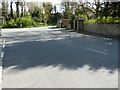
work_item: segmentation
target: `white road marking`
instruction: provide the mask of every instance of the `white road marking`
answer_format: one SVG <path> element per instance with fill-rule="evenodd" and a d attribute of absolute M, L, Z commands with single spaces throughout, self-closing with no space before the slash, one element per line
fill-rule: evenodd
<path fill-rule="evenodd" d="M 1 58 L 5 57 L 4 56 L 4 52 L 1 52 Z"/>
<path fill-rule="evenodd" d="M 3 43 L 5 43 L 5 38 L 3 38 Z"/>
<path fill-rule="evenodd" d="M 5 48 L 5 44 L 3 44 L 3 48 Z"/>

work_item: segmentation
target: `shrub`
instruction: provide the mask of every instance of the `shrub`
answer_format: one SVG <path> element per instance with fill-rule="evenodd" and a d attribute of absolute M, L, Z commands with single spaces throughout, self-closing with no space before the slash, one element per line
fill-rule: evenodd
<path fill-rule="evenodd" d="M 25 17 L 23 18 L 17 18 L 16 22 L 18 27 L 24 27 L 34 26 L 36 24 L 34 20 L 29 17 Z M 21 25 L 22 25 L 23 26 L 21 26 Z"/>
<path fill-rule="evenodd" d="M 41 19 L 37 17 L 34 17 L 32 18 L 35 22 L 40 23 L 41 21 Z"/>
<path fill-rule="evenodd" d="M 119 17 L 115 17 L 114 19 L 114 23 L 117 24 L 119 24 L 120 22 L 120 18 Z"/>
<path fill-rule="evenodd" d="M 3 25 L 3 27 L 9 27 L 10 28 L 17 27 L 17 25 L 13 19 L 11 19 L 11 20 L 7 22 L 5 21 Z"/>
<path fill-rule="evenodd" d="M 92 19 L 85 21 L 88 23 L 103 23 L 109 24 L 112 23 L 110 24 L 115 23 L 117 24 L 120 23 L 120 18 L 118 17 L 113 18 L 112 16 L 108 16 L 107 19 L 104 15 L 103 17 L 99 17 L 96 19 Z"/>
<path fill-rule="evenodd" d="M 107 23 L 114 23 L 114 18 L 112 16 L 108 16 L 107 19 Z"/>
<path fill-rule="evenodd" d="M 89 19 L 91 20 L 87 20 L 87 23 L 91 24 L 96 23 L 96 20 L 94 19 Z"/>
<path fill-rule="evenodd" d="M 96 22 L 97 23 L 101 23 L 102 21 L 102 17 L 97 17 Z"/>
<path fill-rule="evenodd" d="M 35 23 L 35 21 L 30 18 L 22 18 L 22 23 L 23 27 L 29 26 L 33 26 Z"/>
<path fill-rule="evenodd" d="M 107 23 L 107 18 L 105 16 L 103 17 L 101 22 L 103 23 Z"/>
<path fill-rule="evenodd" d="M 4 23 L 3 27 L 7 28 L 10 27 L 8 28 L 13 28 L 18 27 L 16 28 L 23 27 L 31 27 L 36 25 L 36 22 L 32 19 L 30 18 L 32 17 L 26 17 L 22 18 L 17 18 L 16 20 L 12 19 L 11 20 Z"/>
<path fill-rule="evenodd" d="M 16 21 L 17 27 L 21 27 L 19 26 L 23 23 L 22 22 L 21 18 L 17 18 Z"/>
<path fill-rule="evenodd" d="M 115 20 L 114 22 L 115 24 L 119 24 L 120 22 L 120 20 Z"/>

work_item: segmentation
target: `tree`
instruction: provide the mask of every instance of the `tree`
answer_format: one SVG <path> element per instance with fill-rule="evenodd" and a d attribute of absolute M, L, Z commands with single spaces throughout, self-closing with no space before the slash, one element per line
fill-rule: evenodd
<path fill-rule="evenodd" d="M 45 14 L 47 14 L 49 17 L 51 14 L 52 9 L 53 11 L 53 7 L 51 3 L 49 2 L 45 2 L 45 4 L 44 8 Z"/>
<path fill-rule="evenodd" d="M 32 2 L 28 2 L 27 5 L 28 9 L 29 7 L 29 12 L 32 16 L 33 17 L 39 17 L 42 12 L 43 14 L 42 8 L 43 10 L 42 3 Z"/>
<path fill-rule="evenodd" d="M 52 4 L 49 2 L 45 2 L 44 5 L 43 9 L 44 7 L 44 13 L 45 11 L 44 15 L 45 17 L 44 18 L 46 22 L 48 21 L 51 16 L 51 11 L 52 13 L 53 8 Z"/>
<path fill-rule="evenodd" d="M 67 19 L 71 17 L 71 15 L 72 17 L 74 13 L 75 15 L 75 10 L 77 9 L 81 9 L 77 6 L 79 6 L 78 3 L 79 2 L 76 2 L 68 0 L 68 2 L 65 2 L 64 0 L 61 2 L 61 6 L 63 10 L 63 13 L 64 17 L 62 17 Z"/>
<path fill-rule="evenodd" d="M 23 17 L 24 15 L 24 2 L 22 0 L 21 2 L 19 2 L 20 7 L 21 5 L 21 15 L 19 16 Z"/>
<path fill-rule="evenodd" d="M 11 0 L 10 3 L 10 16 L 13 20 L 13 5 L 12 7 L 13 3 L 13 0 Z"/>
<path fill-rule="evenodd" d="M 8 1 L 2 0 L 2 15 L 5 19 L 7 22 L 8 18 Z"/>
<path fill-rule="evenodd" d="M 18 18 L 19 16 L 19 10 L 20 0 L 18 0 L 15 2 L 16 6 L 16 12 Z"/>
<path fill-rule="evenodd" d="M 55 14 L 57 11 L 56 4 L 55 6 L 54 4 L 54 9 L 53 7 Z"/>
<path fill-rule="evenodd" d="M 120 1 L 116 2 L 110 2 L 109 0 L 105 0 L 102 2 L 99 1 L 101 0 L 94 0 L 94 2 L 93 3 L 89 2 L 87 2 L 88 7 L 86 8 L 93 13 L 96 17 L 101 17 L 105 16 L 107 18 L 109 16 L 113 16 L 114 17 L 119 16 L 120 18 Z"/>
<path fill-rule="evenodd" d="M 113 16 L 114 17 L 119 16 L 120 18 L 120 11 L 119 13 L 120 9 L 120 1 L 118 2 L 114 2 L 108 3 L 110 2 L 105 2 L 104 6 L 105 4 L 105 7 L 103 9 L 103 14 L 106 16 Z"/>
<path fill-rule="evenodd" d="M 63 1 L 61 4 L 62 6 L 62 8 L 64 11 L 63 10 L 64 18 L 70 18 L 71 9 L 70 8 L 70 1 L 66 2 Z"/>

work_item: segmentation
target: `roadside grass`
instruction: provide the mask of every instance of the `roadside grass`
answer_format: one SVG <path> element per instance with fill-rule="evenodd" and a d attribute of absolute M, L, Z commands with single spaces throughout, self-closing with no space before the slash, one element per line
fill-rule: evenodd
<path fill-rule="evenodd" d="M 25 26 L 25 27 L 18 27 L 18 28 L 34 28 L 34 27 L 56 26 L 54 24 L 47 24 L 47 25 L 34 25 L 34 26 Z M 3 27 L 1 26 L 2 29 L 6 29 L 10 27 Z M 11 28 L 15 28 L 15 27 L 11 27 Z M 17 27 L 16 28 L 17 28 Z"/>

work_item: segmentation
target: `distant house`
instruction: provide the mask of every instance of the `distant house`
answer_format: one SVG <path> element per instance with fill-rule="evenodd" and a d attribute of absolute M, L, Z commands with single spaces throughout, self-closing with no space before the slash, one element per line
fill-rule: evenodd
<path fill-rule="evenodd" d="M 57 27 L 64 28 L 69 28 L 70 26 L 70 19 L 59 19 L 57 22 Z"/>

